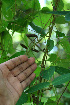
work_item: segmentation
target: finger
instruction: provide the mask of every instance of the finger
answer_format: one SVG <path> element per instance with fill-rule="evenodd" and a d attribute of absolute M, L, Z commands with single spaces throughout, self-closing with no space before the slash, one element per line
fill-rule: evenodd
<path fill-rule="evenodd" d="M 14 68 L 20 64 L 28 60 L 28 57 L 25 55 L 21 55 L 17 57 L 16 57 L 5 62 L 2 64 L 5 64 L 9 70 L 13 69 Z"/>
<path fill-rule="evenodd" d="M 33 65 L 28 68 L 24 71 L 20 73 L 17 77 L 20 82 L 24 80 L 28 77 L 30 76 L 28 75 L 30 75 L 36 70 L 37 66 L 37 64 L 35 62 Z"/>
<path fill-rule="evenodd" d="M 28 68 L 30 67 L 28 66 L 32 66 L 30 65 L 34 64 L 35 60 L 35 58 L 31 57 L 27 59 L 29 60 L 25 62 L 16 67 L 11 71 L 14 76 L 16 76 Z"/>
<path fill-rule="evenodd" d="M 21 82 L 21 84 L 23 88 L 23 90 L 33 81 L 36 75 L 34 74 L 36 73 L 32 73 L 25 81 Z"/>

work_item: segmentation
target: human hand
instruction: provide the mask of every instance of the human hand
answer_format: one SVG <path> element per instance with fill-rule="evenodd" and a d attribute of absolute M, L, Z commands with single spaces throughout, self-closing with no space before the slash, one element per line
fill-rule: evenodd
<path fill-rule="evenodd" d="M 23 55 L 16 57 L 1 64 L 0 65 L 0 102 L 1 100 L 0 104 L 2 101 L 2 105 L 14 105 L 16 104 L 24 89 L 32 82 L 35 77 L 35 73 L 33 73 L 37 67 L 37 63 L 36 65 L 34 57 L 30 57 L 29 59 L 26 55 Z"/>

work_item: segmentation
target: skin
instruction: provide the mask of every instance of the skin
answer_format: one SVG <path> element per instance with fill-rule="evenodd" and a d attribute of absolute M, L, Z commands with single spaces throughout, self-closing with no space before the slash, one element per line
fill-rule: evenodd
<path fill-rule="evenodd" d="M 28 58 L 26 55 L 23 55 L 16 57 L 12 59 L 0 64 L 0 103 L 3 103 L 1 104 L 0 105 L 15 105 L 19 99 L 19 98 L 21 95 L 24 89 L 28 86 L 29 86 L 29 84 L 33 81 L 35 77 L 35 73 L 33 73 L 37 67 L 37 64 L 35 62 L 35 58 L 33 57 Z"/>

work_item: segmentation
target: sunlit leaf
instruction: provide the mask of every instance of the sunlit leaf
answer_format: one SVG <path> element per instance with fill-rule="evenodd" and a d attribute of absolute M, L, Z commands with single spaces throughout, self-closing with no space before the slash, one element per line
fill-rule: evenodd
<path fill-rule="evenodd" d="M 56 86 L 57 85 L 59 85 L 66 82 L 70 80 L 70 73 L 68 73 L 63 75 L 62 75 L 55 78 L 52 82 L 52 84 Z"/>

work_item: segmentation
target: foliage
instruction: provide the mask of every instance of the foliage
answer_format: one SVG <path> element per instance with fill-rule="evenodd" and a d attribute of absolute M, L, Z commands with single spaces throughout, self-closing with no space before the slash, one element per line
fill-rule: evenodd
<path fill-rule="evenodd" d="M 29 103 L 33 102 L 34 105 L 52 105 L 53 102 L 53 105 L 57 105 L 59 103 L 59 105 L 63 105 L 61 102 L 60 98 L 63 96 L 69 98 L 70 98 L 70 94 L 66 93 L 63 95 L 63 94 L 65 91 L 61 94 L 56 93 L 57 89 L 57 88 L 62 89 L 62 87 L 66 87 L 65 89 L 67 89 L 66 85 L 66 82 L 68 82 L 67 86 L 68 86 L 70 78 L 70 43 L 69 43 L 66 35 L 62 32 L 60 32 L 57 28 L 57 31 L 53 31 L 56 33 L 56 38 L 58 39 L 62 37 L 64 37 L 58 41 L 57 44 L 62 46 L 64 50 L 66 53 L 66 59 L 61 59 L 57 54 L 51 53 L 53 54 L 47 54 L 54 48 L 52 47 L 56 46 L 53 39 L 51 39 L 53 27 L 56 24 L 63 24 L 68 23 L 69 25 L 70 19 L 70 11 L 60 11 L 64 9 L 64 4 L 63 0 L 61 0 L 57 2 L 57 0 L 53 0 L 53 7 L 54 7 L 52 11 L 51 12 L 50 7 L 42 7 L 44 8 L 40 9 L 40 4 L 38 0 L 16 0 L 16 3 L 15 0 L 2 0 L 2 5 L 0 2 L 0 40 L 0 53 L 1 57 L 0 59 L 0 63 L 2 63 L 13 58 L 17 57 L 21 55 L 26 55 L 35 57 L 38 62 L 37 61 L 37 66 L 38 66 L 35 72 L 36 74 L 36 76 L 32 83 L 30 85 L 25 92 L 23 92 L 20 98 L 16 104 L 17 105 L 21 105 L 25 103 Z M 16 52 L 16 49 L 13 48 L 14 44 L 13 43 L 13 36 L 14 32 L 18 32 L 22 34 L 23 32 L 24 36 L 24 38 L 22 35 L 22 39 L 24 43 L 25 41 L 25 45 L 24 45 L 21 43 L 20 45 L 26 49 L 28 49 L 25 51 L 23 50 L 19 52 Z M 29 25 L 38 33 L 37 37 L 40 33 L 40 37 L 41 39 L 37 40 L 38 42 L 34 41 L 36 40 L 31 41 L 30 45 L 29 46 L 28 38 L 32 37 L 32 35 L 33 35 L 34 38 L 34 34 L 31 34 L 30 33 L 30 36 L 25 35 L 28 33 L 27 28 L 28 24 Z M 38 99 L 41 97 L 44 97 L 44 89 L 49 90 L 49 91 L 52 90 L 55 95 L 56 98 L 55 101 L 53 99 L 51 95 L 49 99 L 48 97 L 48 102 L 46 99 L 46 103 L 45 103 Z M 42 50 L 42 48 L 37 45 L 43 38 L 44 40 L 46 36 L 47 37 L 48 37 L 46 45 L 44 49 Z M 40 54 L 39 52 L 41 51 L 44 53 L 42 61 L 38 61 L 33 52 L 34 50 L 36 54 L 38 52 Z M 50 61 L 51 65 L 49 65 L 51 66 L 46 68 L 43 61 Z M 45 29 L 49 27 L 48 32 L 47 34 L 45 31 Z M 10 28 L 12 30 L 12 34 L 11 36 L 9 32 Z M 35 49 L 35 46 L 39 47 L 38 48 L 38 50 Z M 58 74 L 58 77 L 55 77 L 55 74 Z M 30 95 L 35 97 L 31 99 Z M 10 57 L 7 55 L 8 53 L 11 55 Z M 31 43 L 33 43 L 33 46 L 31 46 Z M 47 57 L 48 55 L 49 57 L 49 58 Z M 46 60 L 45 59 L 46 56 Z M 59 96 L 60 94 L 61 96 Z M 58 102 L 60 101 L 60 103 Z M 29 94 L 26 94 L 27 93 Z"/>

